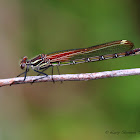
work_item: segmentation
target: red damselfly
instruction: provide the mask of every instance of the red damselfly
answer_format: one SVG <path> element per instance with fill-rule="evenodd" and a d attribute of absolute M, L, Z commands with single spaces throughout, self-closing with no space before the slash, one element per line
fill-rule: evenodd
<path fill-rule="evenodd" d="M 20 63 L 20 65 L 21 69 L 25 69 L 25 72 L 24 72 L 17 76 L 24 74 L 24 80 L 26 79 L 27 71 L 28 73 L 30 66 L 36 73 L 37 71 L 38 75 L 42 74 L 46 76 L 48 76 L 44 71 L 48 69 L 50 67 L 67 65 L 84 63 L 87 62 L 92 62 L 96 61 L 105 60 L 113 58 L 117 58 L 127 56 L 133 55 L 140 54 L 140 48 L 134 49 L 132 51 L 132 49 L 134 45 L 133 43 L 127 40 L 117 40 L 119 41 L 114 41 L 107 43 L 90 47 L 86 48 L 75 49 L 65 50 L 47 54 L 40 54 L 32 59 L 28 60 L 27 57 L 28 56 L 24 56 Z M 52 68 L 52 72 L 53 74 L 53 70 Z"/>

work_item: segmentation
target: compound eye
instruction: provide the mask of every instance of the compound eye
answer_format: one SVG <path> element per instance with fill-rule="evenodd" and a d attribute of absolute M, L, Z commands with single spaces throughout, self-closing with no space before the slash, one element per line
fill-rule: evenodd
<path fill-rule="evenodd" d="M 24 69 L 26 65 L 27 64 L 24 63 L 20 64 L 21 69 Z"/>
<path fill-rule="evenodd" d="M 27 60 L 27 56 L 24 56 L 22 60 L 25 61 Z"/>

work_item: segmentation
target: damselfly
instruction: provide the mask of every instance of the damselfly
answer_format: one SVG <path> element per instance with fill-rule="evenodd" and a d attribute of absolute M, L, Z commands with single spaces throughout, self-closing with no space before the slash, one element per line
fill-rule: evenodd
<path fill-rule="evenodd" d="M 132 49 L 134 45 L 133 43 L 127 40 L 117 40 L 119 41 L 115 41 L 103 44 L 90 47 L 86 48 L 75 49 L 65 50 L 47 54 L 40 54 L 32 59 L 28 60 L 27 57 L 28 56 L 24 56 L 20 63 L 20 65 L 21 69 L 25 69 L 25 72 L 24 72 L 17 76 L 24 74 L 24 81 L 26 78 L 27 72 L 29 71 L 29 67 L 31 67 L 35 72 L 39 73 L 38 75 L 42 74 L 46 76 L 48 76 L 44 71 L 48 69 L 50 67 L 67 65 L 84 63 L 87 62 L 92 62 L 96 61 L 105 60 L 113 58 L 117 58 L 127 56 L 133 55 L 140 54 L 140 48 L 134 49 L 132 51 Z M 52 68 L 52 72 L 53 74 L 53 70 Z"/>

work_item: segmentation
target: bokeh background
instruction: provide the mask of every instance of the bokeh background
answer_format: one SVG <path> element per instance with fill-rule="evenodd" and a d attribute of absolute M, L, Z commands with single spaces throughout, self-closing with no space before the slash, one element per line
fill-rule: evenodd
<path fill-rule="evenodd" d="M 73 140 L 114 139 L 112 140 L 120 139 L 140 140 L 140 128 L 139 124 L 140 116 L 140 85 L 139 87 L 140 76 L 130 76 L 126 77 L 121 77 L 88 81 L 64 82 L 61 84 L 60 82 L 52 83 L 36 83 L 32 85 L 28 84 L 8 86 L 0 88 L 0 140 Z M 41 53 L 48 53 L 56 51 L 69 49 L 89 47 L 95 45 L 116 40 L 126 39 L 131 41 L 135 44 L 135 48 L 140 48 L 140 1 L 136 0 L 63 0 L 0 0 L 0 78 L 12 78 L 23 72 L 19 67 L 20 58 L 27 55 L 29 59 Z M 60 67 L 60 74 L 98 72 L 103 71 L 136 68 L 140 66 L 139 62 L 140 56 L 131 56 L 111 60 Z M 35 72 L 30 71 L 29 75 L 36 75 Z M 51 74 L 50 69 L 46 73 Z M 56 69 L 54 74 L 57 74 Z"/>

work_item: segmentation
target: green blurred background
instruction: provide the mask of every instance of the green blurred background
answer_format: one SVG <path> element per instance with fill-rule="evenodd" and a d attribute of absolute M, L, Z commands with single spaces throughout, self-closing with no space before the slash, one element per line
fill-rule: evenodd
<path fill-rule="evenodd" d="M 140 128 L 139 124 L 140 112 L 140 85 L 139 87 L 140 76 L 129 76 L 127 77 L 122 77 L 89 81 L 63 82 L 63 85 L 59 82 L 54 83 L 41 83 L 17 85 L 0 88 L 0 140 L 75 140 L 85 140 L 102 139 L 106 140 L 111 139 L 113 140 L 120 139 L 140 140 Z M 116 40 L 126 39 L 131 41 L 135 44 L 135 48 L 140 48 L 140 38 L 140 1 L 136 0 L 71 0 L 0 0 L 0 66 L 0 78 L 9 78 L 14 77 L 22 72 L 19 66 L 20 58 L 27 55 L 29 59 L 41 53 L 48 53 L 61 50 L 88 47 L 99 44 Z M 83 73 L 104 71 L 135 68 L 139 67 L 140 56 L 131 56 L 111 60 L 98 62 L 67 66 L 60 67 L 61 74 L 72 73 Z M 29 75 L 36 75 L 35 72 L 30 71 Z M 136 132 L 136 134 L 129 134 L 129 132 Z M 48 70 L 47 74 L 51 74 L 50 70 Z M 117 130 L 120 134 L 116 135 Z M 56 69 L 54 74 L 57 74 Z"/>

